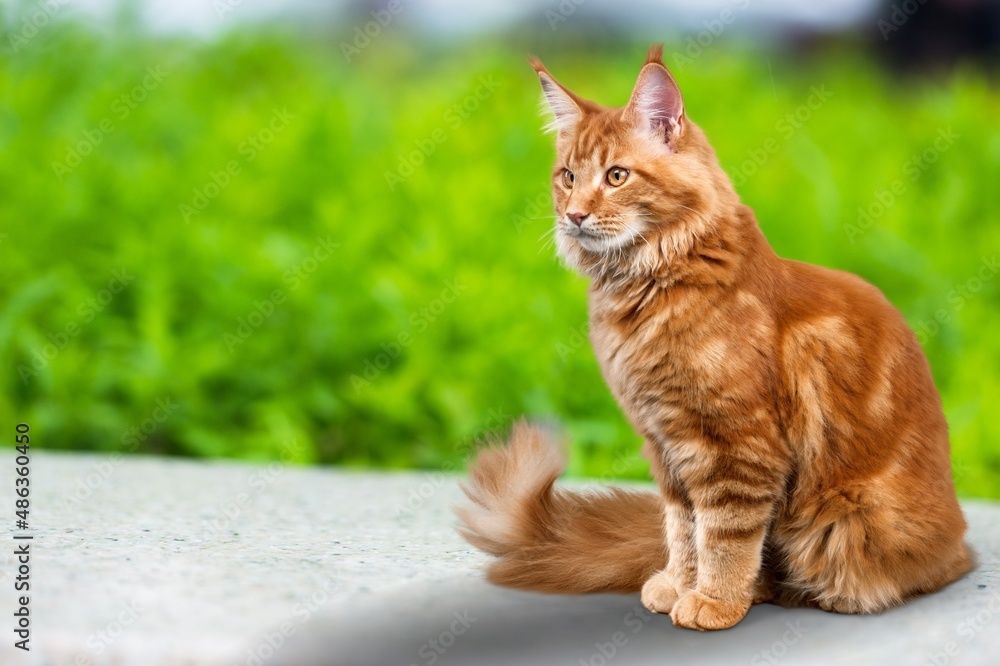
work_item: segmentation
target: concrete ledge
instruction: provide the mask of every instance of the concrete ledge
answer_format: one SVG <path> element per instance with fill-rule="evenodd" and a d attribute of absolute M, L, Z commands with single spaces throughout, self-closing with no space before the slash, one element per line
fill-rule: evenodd
<path fill-rule="evenodd" d="M 468 548 L 454 533 L 448 506 L 459 498 L 454 479 L 438 474 L 355 474 L 338 470 L 132 457 L 117 461 L 106 456 L 34 453 L 32 464 L 32 653 L 13 649 L 11 635 L 13 548 L 3 548 L 0 570 L 8 637 L 0 648 L 0 663 L 71 665 L 273 664 L 283 666 L 423 664 L 610 664 L 694 663 L 705 664 L 996 664 L 1000 649 L 1000 505 L 964 502 L 980 564 L 976 571 L 940 593 L 876 617 L 855 617 L 759 605 L 733 630 L 705 635 L 673 628 L 668 617 L 646 614 L 636 596 L 554 597 L 502 590 L 482 583 L 478 569 L 486 558 Z M 12 497 L 13 463 L 0 466 L 0 487 Z"/>

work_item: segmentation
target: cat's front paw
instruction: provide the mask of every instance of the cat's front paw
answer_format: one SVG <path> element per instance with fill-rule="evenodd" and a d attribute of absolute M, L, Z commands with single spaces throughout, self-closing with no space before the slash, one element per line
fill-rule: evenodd
<path fill-rule="evenodd" d="M 722 601 L 714 599 L 694 590 L 688 590 L 673 605 L 673 609 L 670 615 L 675 626 L 703 631 L 725 629 L 733 626 L 745 617 L 750 605 L 749 601 L 745 602 Z"/>
<path fill-rule="evenodd" d="M 673 577 L 668 575 L 664 570 L 655 574 L 644 583 L 641 593 L 641 603 L 649 610 L 655 613 L 669 614 L 679 598 L 682 591 L 677 589 Z"/>

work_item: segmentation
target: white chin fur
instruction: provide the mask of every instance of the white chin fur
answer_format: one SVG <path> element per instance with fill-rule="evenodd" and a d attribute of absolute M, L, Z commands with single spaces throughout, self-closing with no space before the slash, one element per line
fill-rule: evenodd
<path fill-rule="evenodd" d="M 565 257 L 565 250 L 577 246 L 589 252 L 601 254 L 609 253 L 623 247 L 633 244 L 639 236 L 639 232 L 635 230 L 635 225 L 630 225 L 615 236 L 595 236 L 583 235 L 575 236 L 560 229 L 557 235 L 559 248 Z"/>
<path fill-rule="evenodd" d="M 645 254 L 644 250 L 648 244 L 642 241 L 637 225 L 630 225 L 615 236 L 611 237 L 574 236 L 560 228 L 556 235 L 557 253 L 567 265 L 584 274 L 594 277 L 601 273 L 628 274 L 635 273 L 635 260 Z M 623 248 L 635 245 L 639 250 L 638 257 L 632 252 L 624 252 Z M 594 262 L 595 257 L 599 262 Z"/>
<path fill-rule="evenodd" d="M 601 237 L 580 236 L 574 238 L 584 249 L 593 252 L 602 252 L 609 247 L 609 239 Z"/>

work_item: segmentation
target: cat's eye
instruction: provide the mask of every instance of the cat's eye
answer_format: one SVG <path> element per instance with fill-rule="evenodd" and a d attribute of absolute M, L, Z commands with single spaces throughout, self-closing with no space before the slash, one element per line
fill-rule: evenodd
<path fill-rule="evenodd" d="M 564 186 L 571 189 L 573 187 L 574 179 L 574 174 L 570 171 L 568 169 L 564 169 L 562 175 L 562 181 Z"/>
<path fill-rule="evenodd" d="M 609 169 L 606 176 L 606 180 L 608 184 L 614 187 L 617 187 L 623 184 L 627 179 L 629 175 L 629 170 L 617 166 Z"/>

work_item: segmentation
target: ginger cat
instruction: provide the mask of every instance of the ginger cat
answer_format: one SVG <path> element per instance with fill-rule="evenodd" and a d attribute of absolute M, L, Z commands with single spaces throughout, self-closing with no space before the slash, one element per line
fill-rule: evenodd
<path fill-rule="evenodd" d="M 495 584 L 547 592 L 640 592 L 645 607 L 671 616 L 674 625 L 701 630 L 725 629 L 739 623 L 754 602 L 815 606 L 840 613 L 874 613 L 949 584 L 972 569 L 972 554 L 962 540 L 966 527 L 951 478 L 947 426 L 925 355 L 903 318 L 878 289 L 853 275 L 777 257 L 769 246 L 749 208 L 740 201 L 702 131 L 687 117 L 679 88 L 662 62 L 662 47 L 652 47 L 626 107 L 607 108 L 581 98 L 558 83 L 537 59 L 532 61 L 553 116 L 558 156 L 552 179 L 559 255 L 590 279 L 590 337 L 606 381 L 634 427 L 645 439 L 643 450 L 662 493 L 620 490 L 577 492 L 552 487 L 565 465 L 561 447 L 543 428 L 516 424 L 509 445 L 481 452 L 465 489 L 473 504 L 457 509 L 467 541 L 498 558 L 487 573 Z"/>

